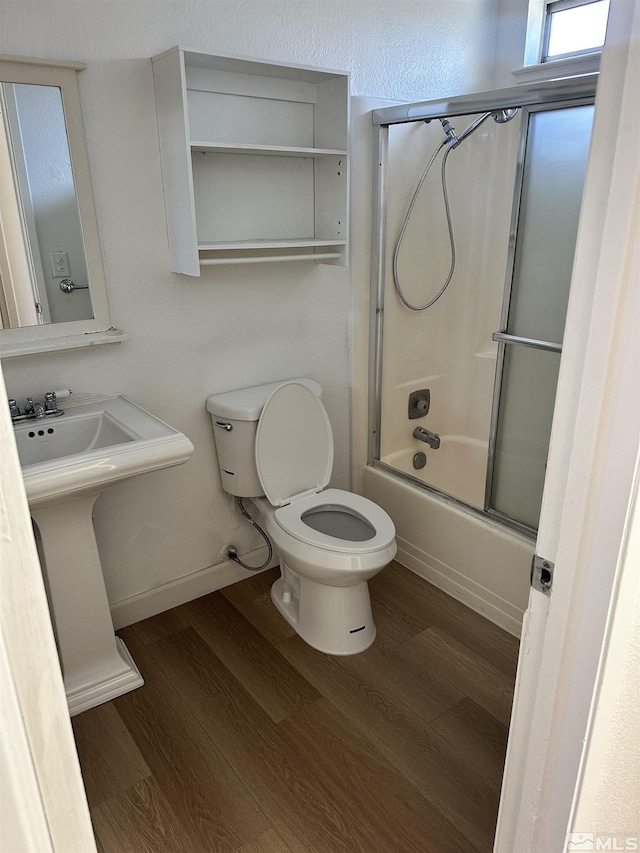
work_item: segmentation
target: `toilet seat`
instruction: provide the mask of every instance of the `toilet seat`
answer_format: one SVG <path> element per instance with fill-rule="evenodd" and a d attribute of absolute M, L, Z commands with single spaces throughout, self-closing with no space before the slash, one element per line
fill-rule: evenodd
<path fill-rule="evenodd" d="M 275 510 L 274 518 L 279 527 L 294 538 L 305 543 L 322 549 L 349 554 L 371 553 L 388 547 L 395 538 L 395 528 L 391 519 L 383 509 L 363 496 L 337 489 L 327 489 L 318 493 L 308 494 L 298 498 L 287 505 Z M 324 533 L 311 527 L 301 517 L 310 510 L 328 506 L 338 510 L 342 507 L 364 520 L 373 528 L 373 536 L 368 539 L 357 541 L 342 538 Z"/>
<path fill-rule="evenodd" d="M 333 459 L 333 437 L 328 416 L 318 396 L 302 383 L 290 382 L 276 388 L 264 405 L 257 428 L 255 444 L 255 455 L 258 475 L 266 497 L 275 508 L 274 518 L 280 528 L 300 541 L 323 549 L 348 554 L 370 553 L 386 548 L 395 537 L 395 528 L 387 513 L 370 500 L 350 492 L 334 489 L 325 490 L 331 475 Z M 302 517 L 315 509 L 351 515 L 372 528 L 372 536 L 360 539 L 344 538 L 314 529 Z"/>

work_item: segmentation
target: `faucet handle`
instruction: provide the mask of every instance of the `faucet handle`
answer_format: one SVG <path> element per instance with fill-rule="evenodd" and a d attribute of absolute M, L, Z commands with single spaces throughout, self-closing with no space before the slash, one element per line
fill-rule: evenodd
<path fill-rule="evenodd" d="M 20 417 L 21 413 L 16 400 L 10 397 L 8 401 L 9 405 L 10 413 L 12 419 L 16 419 L 16 418 Z"/>
<path fill-rule="evenodd" d="M 33 400 L 31 397 L 26 397 L 26 404 L 24 412 L 25 415 L 35 415 L 35 408 Z"/>
<path fill-rule="evenodd" d="M 45 393 L 44 398 L 44 408 L 45 412 L 53 412 L 57 411 L 56 394 L 53 390 Z"/>

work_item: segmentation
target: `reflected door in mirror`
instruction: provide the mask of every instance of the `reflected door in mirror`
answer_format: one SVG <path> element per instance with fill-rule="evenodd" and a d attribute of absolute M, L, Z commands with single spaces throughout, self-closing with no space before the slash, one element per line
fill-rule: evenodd
<path fill-rule="evenodd" d="M 88 320 L 94 317 L 89 285 L 83 238 L 60 88 L 53 86 L 5 82 L 0 85 L 0 97 L 3 120 L 0 129 L 0 165 L 3 187 L 3 200 L 0 204 L 0 218 L 4 238 L 1 242 L 0 251 L 4 256 L 0 265 L 1 284 L 0 307 L 3 328 L 16 328 L 41 324 Z M 59 286 L 70 279 L 74 288 Z"/>

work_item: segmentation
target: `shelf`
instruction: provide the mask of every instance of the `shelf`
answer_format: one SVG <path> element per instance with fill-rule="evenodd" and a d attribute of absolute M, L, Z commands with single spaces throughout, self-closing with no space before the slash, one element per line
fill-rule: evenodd
<path fill-rule="evenodd" d="M 200 259 L 200 266 L 214 265 L 231 264 L 265 263 L 272 262 L 306 261 L 304 260 L 321 261 L 339 259 L 341 256 L 339 252 L 326 252 L 324 253 L 303 253 L 284 255 L 271 255 L 235 256 Z"/>
<path fill-rule="evenodd" d="M 264 155 L 291 157 L 315 158 L 329 156 L 339 156 L 346 157 L 347 150 L 298 147 L 288 147 L 264 145 L 225 143 L 191 142 L 191 151 L 195 153 L 218 153 Z"/>
<path fill-rule="evenodd" d="M 199 244 L 199 266 L 230 264 L 242 264 L 299 261 L 309 261 L 320 262 L 341 260 L 341 251 L 346 245 L 346 240 L 325 240 L 308 238 L 308 239 L 255 240 L 218 242 Z M 213 252 L 213 256 L 202 257 L 202 253 Z M 312 251 L 318 248 L 328 251 Z"/>
<path fill-rule="evenodd" d="M 259 240 L 236 241 L 220 242 L 202 243 L 198 245 L 198 252 L 237 250 L 293 249 L 336 246 L 343 246 L 347 244 L 345 240 L 332 240 L 311 239 Z"/>
<path fill-rule="evenodd" d="M 343 266 L 348 265 L 349 183 L 349 77 L 348 73 L 227 56 L 214 56 L 177 47 L 153 58 L 153 67 L 171 270 L 199 277 L 203 265 L 308 260 Z"/>

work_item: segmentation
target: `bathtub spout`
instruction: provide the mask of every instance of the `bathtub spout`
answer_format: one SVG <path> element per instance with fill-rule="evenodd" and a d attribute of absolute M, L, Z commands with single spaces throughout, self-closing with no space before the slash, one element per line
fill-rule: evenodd
<path fill-rule="evenodd" d="M 422 427 L 416 427 L 413 432 L 413 437 L 426 443 L 434 450 L 438 449 L 440 446 L 440 436 Z"/>

